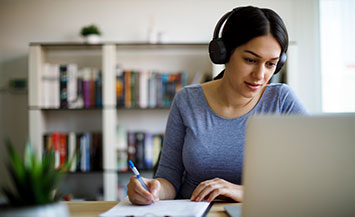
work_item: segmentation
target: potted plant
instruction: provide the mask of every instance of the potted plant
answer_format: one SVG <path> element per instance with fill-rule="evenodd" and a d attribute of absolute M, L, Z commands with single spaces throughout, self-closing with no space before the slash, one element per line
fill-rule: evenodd
<path fill-rule="evenodd" d="M 93 25 L 84 26 L 81 30 L 80 34 L 85 38 L 87 43 L 93 44 L 101 42 L 100 41 L 100 37 L 101 33 L 99 29 L 96 25 L 92 24 Z"/>
<path fill-rule="evenodd" d="M 44 153 L 41 160 L 38 157 L 35 153 L 31 145 L 27 142 L 23 161 L 10 142 L 8 140 L 6 143 L 11 163 L 7 165 L 10 177 L 13 184 L 13 188 L 3 186 L 2 191 L 7 199 L 7 204 L 1 206 L 0 211 L 0 217 L 10 216 L 13 217 L 28 217 L 26 216 L 41 217 L 47 216 L 56 217 L 69 217 L 69 212 L 65 203 L 58 202 L 61 197 L 57 190 L 58 185 L 64 176 L 65 171 L 69 168 L 70 162 L 67 161 L 60 169 L 55 169 L 55 156 L 54 151 L 48 151 Z"/>

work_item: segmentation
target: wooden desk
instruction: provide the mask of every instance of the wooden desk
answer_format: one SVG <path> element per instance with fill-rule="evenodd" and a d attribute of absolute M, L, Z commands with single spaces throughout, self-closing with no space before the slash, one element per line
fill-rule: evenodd
<path fill-rule="evenodd" d="M 74 202 L 70 201 L 72 202 L 65 202 L 68 206 L 71 216 L 72 217 L 98 217 L 100 213 L 102 213 L 108 210 L 114 206 L 119 202 L 115 201 L 96 201 Z M 207 217 L 228 217 L 228 214 L 224 211 L 224 206 L 229 205 L 237 205 L 237 203 L 236 203 L 214 202 L 213 206 L 212 207 L 207 215 Z"/>

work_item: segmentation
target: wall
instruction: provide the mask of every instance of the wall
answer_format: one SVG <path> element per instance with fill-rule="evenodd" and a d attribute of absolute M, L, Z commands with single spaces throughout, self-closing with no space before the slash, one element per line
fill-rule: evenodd
<path fill-rule="evenodd" d="M 210 41 L 215 24 L 224 13 L 237 6 L 244 5 L 252 5 L 271 8 L 278 12 L 285 22 L 288 28 L 290 39 L 298 44 L 298 59 L 299 67 L 298 80 L 302 80 L 302 85 L 295 91 L 311 112 L 320 112 L 320 92 L 318 10 L 318 0 L 218 0 L 91 0 L 0 0 L 0 141 L 0 160 L 4 160 L 4 146 L 2 142 L 5 135 L 9 137 L 21 148 L 28 135 L 27 95 L 10 93 L 2 88 L 10 78 L 27 78 L 27 67 L 28 43 L 34 42 L 80 41 L 79 31 L 82 26 L 93 23 L 97 24 L 102 29 L 104 41 L 126 42 L 147 40 L 147 30 L 151 23 L 155 23 L 157 30 L 164 32 L 169 40 L 173 42 L 206 42 Z M 4 164 L 0 162 L 0 177 L 4 177 Z M 4 182 L 2 178 L 0 182 Z"/>

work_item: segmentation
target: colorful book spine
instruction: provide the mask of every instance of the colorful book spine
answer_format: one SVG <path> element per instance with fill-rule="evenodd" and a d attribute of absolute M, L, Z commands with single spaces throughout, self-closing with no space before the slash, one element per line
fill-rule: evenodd
<path fill-rule="evenodd" d="M 68 77 L 67 73 L 68 73 L 67 65 L 60 65 L 60 108 L 67 108 L 68 106 L 68 91 L 67 87 L 68 81 Z"/>
<path fill-rule="evenodd" d="M 102 108 L 103 105 L 102 100 L 102 73 L 100 72 L 98 72 L 96 77 L 95 84 L 95 106 L 99 108 Z"/>
<path fill-rule="evenodd" d="M 90 103 L 90 108 L 94 108 L 95 106 L 95 82 L 97 75 L 97 71 L 95 69 L 91 68 L 90 73 L 90 86 L 89 90 L 90 96 L 89 105 Z"/>
<path fill-rule="evenodd" d="M 68 64 L 67 67 L 67 94 L 68 107 L 73 109 L 75 101 L 78 97 L 78 93 L 77 88 L 78 90 L 78 68 L 76 64 Z"/>
<path fill-rule="evenodd" d="M 90 71 L 92 71 L 88 68 L 87 68 L 82 71 L 83 73 L 82 88 L 83 100 L 84 104 L 84 108 L 90 108 L 91 106 L 91 98 L 90 90 L 91 86 Z"/>
<path fill-rule="evenodd" d="M 44 152 L 52 151 L 53 149 L 55 156 L 55 168 L 61 168 L 67 161 L 71 162 L 71 166 L 69 167 L 69 171 L 73 172 L 78 171 L 82 172 L 97 171 L 102 171 L 102 133 L 96 132 L 76 133 L 72 132 L 66 133 L 52 132 L 54 133 L 47 133 L 43 135 L 43 148 Z"/>
<path fill-rule="evenodd" d="M 140 169 L 145 169 L 145 151 L 144 144 L 145 136 L 144 132 L 137 132 L 133 135 L 135 135 L 135 139 L 136 153 L 136 157 L 135 165 Z"/>
<path fill-rule="evenodd" d="M 117 106 L 120 107 L 125 107 L 125 72 L 123 70 L 119 69 L 117 69 L 116 74 L 116 88 Z"/>
<path fill-rule="evenodd" d="M 133 132 L 127 132 L 127 148 L 128 160 L 130 160 L 135 163 L 136 161 L 136 150 L 135 137 L 135 133 Z"/>
<path fill-rule="evenodd" d="M 75 172 L 76 170 L 77 162 L 76 158 L 77 156 L 76 149 L 77 151 L 76 144 L 76 134 L 74 132 L 70 132 L 68 135 L 68 160 L 70 160 L 72 162 L 69 169 L 71 172 Z"/>
<path fill-rule="evenodd" d="M 130 93 L 131 97 L 131 103 L 130 107 L 133 108 L 137 107 L 136 106 L 136 82 L 137 72 L 133 71 L 131 71 L 130 87 L 131 95 Z"/>
<path fill-rule="evenodd" d="M 175 95 L 179 90 L 186 85 L 186 78 L 187 80 L 186 72 L 170 73 L 163 73 L 148 71 L 149 70 L 137 71 L 117 69 L 116 72 L 116 95 L 117 107 L 134 108 L 155 108 L 159 107 L 166 108 L 170 107 L 172 102 Z"/>
<path fill-rule="evenodd" d="M 125 82 L 124 80 L 125 86 L 124 86 L 125 88 L 125 107 L 127 108 L 131 108 L 131 71 L 127 70 L 126 69 L 124 76 L 125 74 Z"/>
<path fill-rule="evenodd" d="M 139 131 L 136 132 L 132 131 L 123 131 L 123 127 L 117 127 L 117 141 L 122 141 L 125 137 L 127 142 L 123 142 L 122 144 L 118 145 L 117 153 L 117 171 L 126 171 L 128 167 L 127 162 L 129 160 L 133 161 L 138 169 L 153 169 L 157 164 L 163 142 L 163 134 L 156 134 L 147 132 Z M 125 132 L 125 135 L 122 134 Z"/>
<path fill-rule="evenodd" d="M 59 149 L 60 159 L 60 163 L 59 167 L 62 168 L 65 163 L 67 159 L 67 138 L 66 134 L 60 133 L 59 136 Z"/>
<path fill-rule="evenodd" d="M 52 137 L 52 142 L 54 150 L 55 158 L 55 168 L 57 168 L 57 170 L 60 166 L 60 150 L 59 133 L 57 132 L 53 132 Z"/>

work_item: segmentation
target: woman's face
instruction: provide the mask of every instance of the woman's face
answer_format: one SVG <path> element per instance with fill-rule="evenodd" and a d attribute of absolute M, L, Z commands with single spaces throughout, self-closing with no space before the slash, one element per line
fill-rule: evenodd
<path fill-rule="evenodd" d="M 281 47 L 275 38 L 270 34 L 263 36 L 259 36 L 236 48 L 233 52 L 226 66 L 225 77 L 230 84 L 230 86 L 242 96 L 248 98 L 252 98 L 262 91 L 267 84 L 274 72 L 281 52 Z"/>

